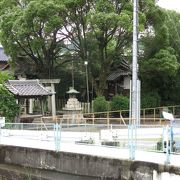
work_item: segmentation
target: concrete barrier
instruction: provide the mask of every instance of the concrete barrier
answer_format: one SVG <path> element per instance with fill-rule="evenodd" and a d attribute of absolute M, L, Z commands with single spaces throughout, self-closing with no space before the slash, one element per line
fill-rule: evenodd
<path fill-rule="evenodd" d="M 44 170 L 48 171 L 49 173 L 53 172 L 60 173 L 64 173 L 74 175 L 90 177 L 101 179 L 128 180 L 152 180 L 154 171 L 161 173 L 166 172 L 175 174 L 180 175 L 180 168 L 168 165 L 161 165 L 153 163 L 139 161 L 135 161 L 116 159 L 107 158 L 87 155 L 83 154 L 70 153 L 66 152 L 58 152 L 46 150 L 37 149 L 20 147 L 6 146 L 0 146 L 0 165 L 18 166 L 24 168 L 34 169 L 39 171 Z M 0 169 L 0 176 L 2 176 L 2 172 Z M 37 175 L 38 178 L 38 172 Z"/>

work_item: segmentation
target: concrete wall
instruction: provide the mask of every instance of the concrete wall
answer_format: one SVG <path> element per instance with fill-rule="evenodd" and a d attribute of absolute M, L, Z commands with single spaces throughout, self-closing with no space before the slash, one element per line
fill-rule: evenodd
<path fill-rule="evenodd" d="M 57 152 L 46 150 L 34 149 L 21 147 L 5 146 L 0 146 L 0 164 L 7 165 L 19 166 L 25 168 L 33 168 L 37 170 L 46 170 L 50 172 L 63 173 L 78 175 L 96 177 L 103 179 L 134 180 L 153 180 L 153 172 L 154 170 L 159 173 L 164 172 L 169 172 L 180 175 L 180 170 L 178 167 L 158 165 L 158 164 L 143 162 L 124 160 L 99 157 L 87 155 L 71 153 L 63 152 Z M 0 171 L 0 175 L 2 175 L 1 170 Z"/>

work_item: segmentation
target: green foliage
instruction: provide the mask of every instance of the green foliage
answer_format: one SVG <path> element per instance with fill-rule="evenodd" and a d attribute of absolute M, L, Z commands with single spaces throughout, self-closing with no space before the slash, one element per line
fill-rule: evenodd
<path fill-rule="evenodd" d="M 156 75 L 157 78 L 157 75 L 175 76 L 179 68 L 179 64 L 176 57 L 173 53 L 173 49 L 171 48 L 168 49 L 162 49 L 157 53 L 155 54 L 154 58 L 150 59 L 147 61 L 142 62 L 142 73 L 143 73 L 147 74 L 144 76 L 146 76 L 150 74 L 152 79 L 153 75 Z M 152 73 L 154 74 L 151 74 Z"/>
<path fill-rule="evenodd" d="M 4 72 L 0 71 L 0 84 L 3 84 L 6 80 L 10 79 L 14 79 L 13 75 L 8 72 Z"/>
<path fill-rule="evenodd" d="M 109 105 L 109 104 L 108 100 L 107 102 L 104 96 L 100 96 L 96 98 L 93 102 L 93 106 L 94 110 L 93 108 L 94 112 L 103 112 L 108 111 L 109 107 L 108 109 Z"/>
<path fill-rule="evenodd" d="M 0 116 L 2 116 L 6 118 L 6 123 L 8 122 L 12 122 L 14 118 L 18 113 L 19 111 L 19 107 L 17 103 L 16 105 L 16 101 L 13 95 L 8 91 L 1 85 L 0 88 Z"/>
<path fill-rule="evenodd" d="M 13 79 L 13 76 L 7 72 L 0 72 L 0 116 L 2 116 L 6 118 L 6 122 L 12 122 L 15 116 L 18 114 L 19 110 L 19 106 L 20 105 L 16 104 L 16 100 L 12 94 L 2 85 L 5 81 L 9 79 Z"/>
<path fill-rule="evenodd" d="M 129 98 L 125 96 L 119 95 L 117 95 L 113 97 L 111 104 L 111 109 L 112 111 L 119 110 L 128 110 L 129 108 Z"/>
<path fill-rule="evenodd" d="M 161 100 L 160 97 L 157 92 L 149 92 L 151 93 L 147 93 L 143 95 L 142 94 L 141 101 L 141 107 L 144 108 L 159 107 L 160 105 Z"/>
<path fill-rule="evenodd" d="M 163 10 L 163 9 L 156 7 L 157 8 L 152 8 L 148 10 L 147 17 L 147 27 L 150 27 L 150 31 L 145 36 L 140 39 L 142 48 L 143 46 L 143 52 L 140 63 L 140 72 L 142 87 L 143 94 L 146 92 L 156 91 L 161 98 L 161 104 L 171 104 L 178 103 L 180 95 L 179 86 L 180 82 L 179 75 L 179 65 L 180 49 L 179 51 L 180 41 L 179 30 L 180 24 L 179 20 L 180 18 L 180 14 L 174 11 Z"/>
<path fill-rule="evenodd" d="M 27 1 L 18 1 L 6 0 L 0 0 L 0 29 L 1 27 L 0 35 L 0 39 L 2 44 L 5 49 L 6 53 L 11 56 L 12 60 L 18 64 L 27 62 L 24 66 L 33 67 L 35 72 L 40 76 L 52 77 L 56 63 L 59 57 L 59 53 L 62 49 L 63 44 L 63 40 L 58 35 L 58 31 L 62 26 L 62 20 L 61 16 L 63 11 L 63 4 L 59 3 L 55 0 L 43 1 L 45 0 Z M 28 68 L 26 74 L 32 68 Z"/>
<path fill-rule="evenodd" d="M 59 75 L 64 77 L 66 85 L 69 86 L 71 79 L 69 68 L 65 63 L 70 62 L 75 59 L 76 66 L 79 73 L 75 73 L 83 78 L 78 84 L 83 84 L 84 61 L 88 60 L 89 81 L 93 83 L 94 90 L 97 96 L 104 95 L 107 88 L 107 78 L 110 72 L 117 69 L 122 59 L 131 59 L 132 53 L 132 32 L 133 4 L 131 0 L 90 0 L 86 1 L 82 0 L 21 0 L 0 0 L 0 40 L 6 52 L 11 58 L 14 64 L 18 65 L 20 73 L 32 74 L 32 76 L 47 78 L 61 78 Z M 170 101 L 178 102 L 180 82 L 179 73 L 180 49 L 180 36 L 179 32 L 180 26 L 180 14 L 172 11 L 166 11 L 156 6 L 154 0 L 147 0 L 145 1 L 139 1 L 139 32 L 143 32 L 143 36 L 139 39 L 142 50 L 140 58 L 140 73 L 143 91 L 150 92 L 152 89 L 157 91 L 163 102 Z M 64 41 L 69 42 L 74 48 L 70 48 L 64 44 Z M 85 87 L 76 87 L 82 89 Z"/>
<path fill-rule="evenodd" d="M 105 94 L 105 91 L 107 87 L 106 81 L 108 76 L 111 71 L 112 66 L 116 68 L 122 60 L 126 52 L 130 52 L 132 45 L 132 24 L 131 24 L 133 16 L 133 6 L 132 1 L 128 0 L 117 1 L 111 0 L 90 0 L 85 2 L 87 3 L 82 3 L 83 1 L 64 0 L 66 9 L 67 9 L 65 14 L 69 21 L 71 25 L 72 31 L 74 33 L 69 32 L 68 36 L 72 43 L 76 45 L 78 55 L 83 61 L 88 59 L 89 63 L 88 67 L 90 78 L 93 82 L 93 86 L 97 96 L 101 96 Z M 142 11 L 139 18 L 140 30 L 144 30 L 145 20 L 146 22 L 146 17 Z M 153 0 L 149 0 L 149 1 L 153 2 Z M 144 9 L 147 7 L 148 5 Z"/>

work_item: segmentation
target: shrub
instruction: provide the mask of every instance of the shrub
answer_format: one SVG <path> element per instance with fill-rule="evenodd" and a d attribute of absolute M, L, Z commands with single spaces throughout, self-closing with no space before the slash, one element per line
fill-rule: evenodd
<path fill-rule="evenodd" d="M 14 79 L 12 75 L 13 74 L 11 74 L 7 72 L 0 72 L 0 116 L 6 117 L 5 118 L 7 123 L 8 122 L 12 122 L 15 116 L 18 114 L 19 110 L 19 106 L 20 105 L 16 104 L 16 100 L 12 94 L 2 85 L 6 80 L 10 79 Z"/>
<path fill-rule="evenodd" d="M 115 111 L 116 110 L 128 110 L 129 108 L 129 98 L 125 96 L 119 95 L 117 95 L 113 97 L 111 104 L 111 110 Z"/>
<path fill-rule="evenodd" d="M 147 108 L 156 107 L 160 106 L 160 103 L 161 99 L 158 93 L 156 92 L 149 92 L 151 93 L 147 93 L 143 95 L 142 94 L 141 103 L 141 107 L 143 108 Z"/>
<path fill-rule="evenodd" d="M 108 100 L 107 102 L 104 96 L 100 96 L 96 98 L 93 102 L 93 108 L 94 112 L 103 112 L 108 111 L 109 104 Z"/>
<path fill-rule="evenodd" d="M 3 84 L 6 80 L 10 79 L 14 79 L 12 74 L 11 74 L 7 72 L 3 72 L 5 71 L 1 72 L 0 73 L 0 84 Z"/>
<path fill-rule="evenodd" d="M 0 116 L 1 116 L 5 117 L 6 121 L 6 123 L 8 122 L 12 122 L 15 116 L 18 114 L 19 110 L 19 105 L 17 104 L 15 99 L 13 95 L 1 85 L 0 88 Z"/>

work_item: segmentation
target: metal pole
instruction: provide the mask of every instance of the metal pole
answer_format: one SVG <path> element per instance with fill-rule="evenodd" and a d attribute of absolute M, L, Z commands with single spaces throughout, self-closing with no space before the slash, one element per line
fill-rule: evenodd
<path fill-rule="evenodd" d="M 129 97 L 130 95 L 129 102 L 129 125 L 132 124 L 132 82 L 130 79 L 130 92 Z"/>
<path fill-rule="evenodd" d="M 56 152 L 60 151 L 60 147 L 61 135 L 61 125 L 57 123 L 55 124 L 54 125 L 54 135 L 55 147 L 55 151 L 58 151 Z"/>
<path fill-rule="evenodd" d="M 138 78 L 137 74 L 138 70 L 137 55 L 137 50 L 138 32 L 138 0 L 133 0 L 133 51 L 132 68 L 132 87 L 131 92 L 132 90 L 131 107 L 131 116 L 130 135 L 131 133 L 130 140 L 130 159 L 133 160 L 135 159 L 136 141 L 137 141 L 136 136 L 136 130 L 138 122 L 138 94 L 137 96 L 138 88 L 137 84 Z"/>
<path fill-rule="evenodd" d="M 90 110 L 89 105 L 89 89 L 88 76 L 88 68 L 87 70 L 88 63 L 89 62 L 85 61 L 86 71 L 86 79 L 87 93 L 87 101 L 88 113 L 90 112 L 89 108 Z"/>
<path fill-rule="evenodd" d="M 93 82 L 93 78 L 92 81 L 92 90 L 91 103 L 91 114 L 93 111 L 93 89 L 94 91 Z"/>
<path fill-rule="evenodd" d="M 140 117 L 141 111 L 140 113 L 141 109 L 140 111 L 141 107 L 140 109 L 141 103 L 140 98 L 141 94 L 140 96 L 141 90 L 141 84 L 140 80 L 137 80 L 137 110 L 136 108 L 137 112 L 137 122 L 136 123 L 139 127 L 140 123 Z"/>
<path fill-rule="evenodd" d="M 137 40 L 138 42 L 137 35 L 138 31 L 137 24 L 138 26 L 137 17 L 138 10 L 137 3 L 138 5 L 137 0 L 133 0 L 133 54 L 132 71 L 132 123 L 135 125 L 137 122 L 137 78 L 138 80 L 137 75 L 137 71 L 138 67 L 137 60 Z"/>
<path fill-rule="evenodd" d="M 72 86 L 74 89 L 74 64 L 72 59 L 72 73 L 71 71 L 72 75 Z"/>

